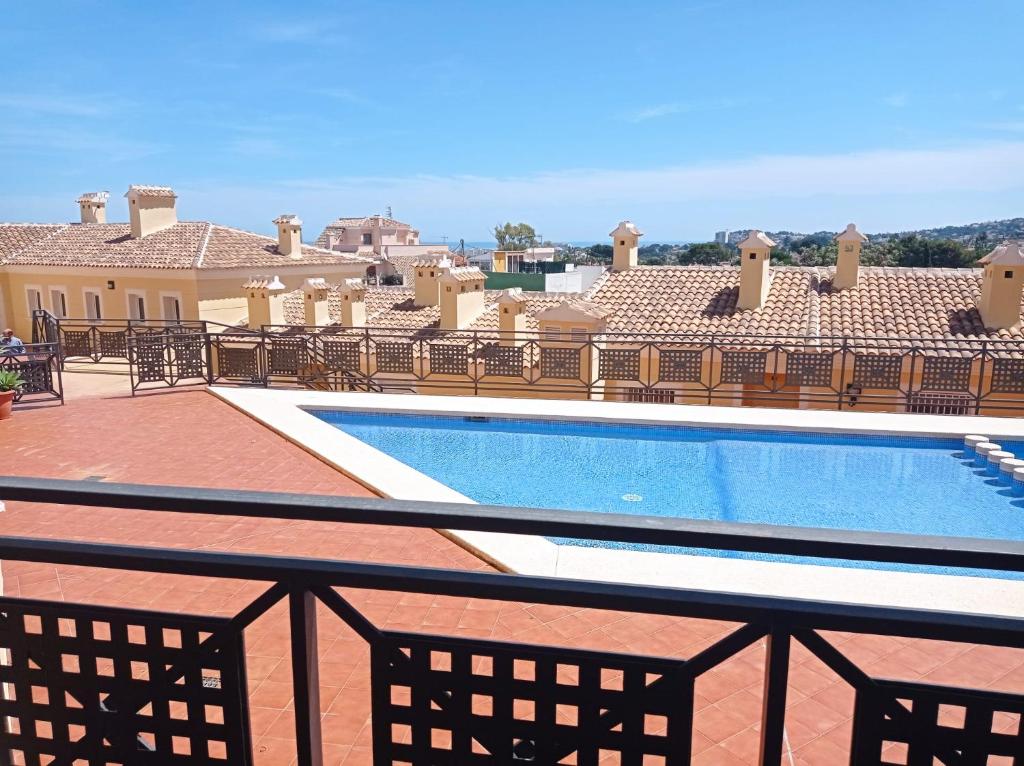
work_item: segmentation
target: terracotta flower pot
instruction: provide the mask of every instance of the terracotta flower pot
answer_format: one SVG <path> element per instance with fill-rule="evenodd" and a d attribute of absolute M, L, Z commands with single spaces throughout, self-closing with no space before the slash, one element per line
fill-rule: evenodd
<path fill-rule="evenodd" d="M 0 420 L 10 418 L 12 414 L 12 407 L 15 391 L 0 391 Z"/>

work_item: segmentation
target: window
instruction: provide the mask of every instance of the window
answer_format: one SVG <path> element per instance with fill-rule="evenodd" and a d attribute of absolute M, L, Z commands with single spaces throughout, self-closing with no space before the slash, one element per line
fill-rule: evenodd
<path fill-rule="evenodd" d="M 368 245 L 372 244 L 372 233 L 363 233 L 362 236 L 361 241 L 363 245 Z"/>
<path fill-rule="evenodd" d="M 749 257 L 750 260 L 756 260 L 757 256 L 757 254 L 755 253 L 751 253 Z"/>
<path fill-rule="evenodd" d="M 556 326 L 548 326 L 544 328 L 544 338 L 547 340 L 560 340 L 561 334 L 559 328 Z"/>
<path fill-rule="evenodd" d="M 146 320 L 145 297 L 143 293 L 129 292 L 127 295 L 129 313 L 128 318 L 132 320 Z"/>
<path fill-rule="evenodd" d="M 630 387 L 626 389 L 626 401 L 633 402 L 664 403 L 674 403 L 675 399 L 675 391 L 671 389 L 647 389 L 640 387 Z"/>
<path fill-rule="evenodd" d="M 164 294 L 161 299 L 163 320 L 176 321 L 181 321 L 181 304 L 180 300 L 177 296 Z"/>
<path fill-rule="evenodd" d="M 50 288 L 50 299 L 51 313 L 58 318 L 66 318 L 68 315 L 66 293 L 62 288 Z"/>
<path fill-rule="evenodd" d="M 102 319 L 102 310 L 101 297 L 99 291 L 87 289 L 83 292 L 87 319 L 94 321 L 98 321 Z"/>
<path fill-rule="evenodd" d="M 973 398 L 967 395 L 933 394 L 914 393 L 910 395 L 907 411 L 913 413 L 952 415 L 964 415 L 973 414 Z"/>
<path fill-rule="evenodd" d="M 1004 273 L 1004 278 L 1005 278 L 1009 279 L 1013 277 L 1013 271 L 1011 270 L 1006 270 Z"/>
<path fill-rule="evenodd" d="M 570 335 L 573 342 L 586 342 L 588 338 L 588 332 L 587 328 L 581 328 L 575 327 L 570 329 Z"/>
<path fill-rule="evenodd" d="M 26 302 L 30 317 L 34 311 L 42 309 L 42 293 L 40 288 L 34 287 L 26 287 Z"/>

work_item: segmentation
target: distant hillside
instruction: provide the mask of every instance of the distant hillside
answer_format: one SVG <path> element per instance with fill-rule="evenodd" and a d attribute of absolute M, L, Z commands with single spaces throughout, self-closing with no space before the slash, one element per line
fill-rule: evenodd
<path fill-rule="evenodd" d="M 872 242 L 885 242 L 905 236 L 915 235 L 925 239 L 936 240 L 951 240 L 967 245 L 985 242 L 997 243 L 1007 239 L 1024 238 L 1024 218 L 1008 219 L 912 231 L 876 233 L 867 235 Z M 783 246 L 802 240 L 814 241 L 824 245 L 837 232 L 823 231 L 808 233 L 787 231 L 767 232 L 770 237 Z M 731 244 L 736 245 L 747 236 L 750 230 L 732 231 L 729 238 Z"/>

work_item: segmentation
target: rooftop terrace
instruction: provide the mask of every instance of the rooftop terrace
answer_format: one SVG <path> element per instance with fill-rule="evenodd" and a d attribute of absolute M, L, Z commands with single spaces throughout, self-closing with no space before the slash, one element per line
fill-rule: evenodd
<path fill-rule="evenodd" d="M 521 730 L 532 731 L 529 719 L 545 722 L 552 689 L 593 685 L 592 695 L 630 693 L 637 704 L 650 705 L 630 671 L 597 670 L 596 660 L 612 665 L 609 653 L 674 660 L 699 656 L 702 669 L 694 684 L 692 737 L 680 739 L 679 720 L 688 731 L 686 705 L 641 723 L 659 743 L 671 718 L 672 746 L 692 752 L 694 764 L 757 764 L 764 730 L 772 733 L 765 746 L 790 764 L 834 764 L 849 761 L 855 696 L 848 682 L 862 683 L 849 664 L 806 636 L 807 616 L 788 623 L 763 603 L 759 611 L 719 596 L 680 591 L 675 614 L 657 614 L 651 599 L 629 601 L 644 613 L 624 611 L 621 599 L 590 599 L 565 591 L 545 599 L 526 582 L 500 591 L 504 598 L 525 598 L 524 603 L 476 597 L 499 594 L 497 579 L 493 590 L 442 594 L 390 591 L 369 584 L 337 589 L 378 631 L 433 634 L 476 641 L 507 641 L 522 657 L 523 643 L 557 647 L 557 687 L 515 682 L 526 702 L 493 711 L 502 723 L 516 715 Z M 135 397 L 79 382 L 105 378 L 71 376 L 67 406 L 24 410 L 1 425 L 4 474 L 90 480 L 97 489 L 113 481 L 367 498 L 368 490 L 204 391 L 171 391 Z M 226 515 L 209 515 L 10 501 L 0 519 L 0 534 L 55 540 L 102 542 L 207 553 L 224 552 L 327 559 L 336 562 L 400 564 L 490 574 L 490 566 L 430 528 Z M 310 695 L 294 693 L 288 606 L 279 602 L 244 631 L 251 746 L 255 764 L 371 764 L 375 740 L 370 715 L 372 677 L 367 643 L 320 602 L 315 613 L 322 762 L 296 745 L 296 709 L 302 731 Z M 1007 622 L 998 637 L 956 617 L 924 628 L 910 624 L 929 615 L 860 614 L 859 623 L 810 605 L 824 638 L 869 677 L 1024 694 L 1024 650 L 965 643 L 964 638 L 1023 645 L 1021 626 Z M 170 575 L 148 560 L 137 564 L 137 571 L 22 561 L 3 555 L 4 596 L 232 618 L 267 589 L 268 583 L 245 579 Z M 939 709 L 928 688 L 901 685 L 890 693 L 915 700 L 905 722 L 858 735 L 878 743 L 878 753 L 863 762 L 904 762 L 934 746 L 942 763 L 1010 763 L 1021 745 L 1019 697 L 944 696 Z M 423 750 L 421 722 L 393 730 L 398 750 L 417 763 L 437 762 Z M 685 759 L 613 755 L 612 748 L 576 763 L 677 763 Z M 997 760 L 961 758 L 952 752 L 966 737 Z M 554 719 L 563 735 L 584 712 L 559 710 Z M 435 747 L 465 746 L 464 732 L 434 740 Z M 802 643 L 801 636 L 844 673 L 843 679 Z M 97 673 L 123 672 L 115 657 Z M 577 654 L 582 648 L 601 653 L 588 659 Z M 576 606 L 541 603 L 559 598 Z M 944 640 L 911 637 L 931 632 Z M 478 654 L 495 646 L 472 644 Z M 726 645 L 700 655 L 723 638 Z M 438 648 L 457 649 L 451 638 Z"/>

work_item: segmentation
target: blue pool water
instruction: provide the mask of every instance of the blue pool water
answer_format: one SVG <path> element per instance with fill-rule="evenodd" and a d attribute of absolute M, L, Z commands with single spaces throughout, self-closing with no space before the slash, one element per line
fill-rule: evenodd
<path fill-rule="evenodd" d="M 960 441 L 929 438 L 765 432 L 718 429 L 493 419 L 318 411 L 314 415 L 480 503 L 526 506 L 785 525 L 1024 540 L 1024 499 L 962 458 Z M 796 557 L 714 552 L 718 555 L 796 561 Z M 826 562 L 830 564 L 918 570 L 905 565 Z M 1024 443 L 1002 443 L 1005 449 L 1024 456 Z M 615 543 L 575 543 L 633 548 Z"/>

